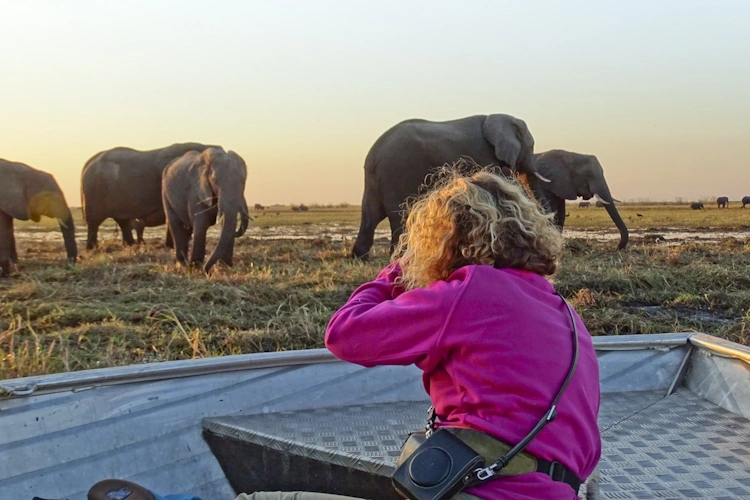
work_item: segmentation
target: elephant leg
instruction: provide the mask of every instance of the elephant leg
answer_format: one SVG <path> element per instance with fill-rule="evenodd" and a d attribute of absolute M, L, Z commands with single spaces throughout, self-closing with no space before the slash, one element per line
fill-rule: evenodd
<path fill-rule="evenodd" d="M 399 241 L 400 237 L 403 232 L 402 220 L 402 216 L 400 212 L 391 212 L 388 217 L 390 224 L 392 234 L 391 241 L 389 249 L 389 253 L 392 255 L 394 252 Z"/>
<path fill-rule="evenodd" d="M 544 196 L 547 201 L 547 205 L 549 209 L 550 213 L 554 214 L 553 224 L 562 232 L 564 225 L 566 214 L 565 200 L 547 191 L 544 191 Z"/>
<path fill-rule="evenodd" d="M 373 191 L 366 188 L 362 203 L 360 229 L 356 240 L 351 252 L 351 257 L 362 258 L 366 258 L 373 245 L 375 231 L 379 223 L 386 218 L 386 211 L 381 202 Z"/>
<path fill-rule="evenodd" d="M 221 262 L 228 266 L 233 266 L 233 254 L 235 238 L 232 238 L 227 247 L 225 252 L 223 254 L 219 259 L 219 262 Z"/>
<path fill-rule="evenodd" d="M 556 204 L 555 211 L 555 225 L 560 229 L 561 233 L 564 227 L 566 215 L 566 207 L 564 199 L 558 199 Z"/>
<path fill-rule="evenodd" d="M 190 263 L 197 266 L 202 266 L 205 259 L 206 245 L 206 237 L 207 231 L 210 225 L 206 219 L 201 215 L 197 216 L 194 222 L 191 254 Z"/>
<path fill-rule="evenodd" d="M 88 216 L 86 221 L 87 227 L 87 237 L 86 250 L 92 250 L 97 247 L 98 241 L 98 229 L 104 219 L 95 219 Z"/>
<path fill-rule="evenodd" d="M 174 246 L 174 242 L 172 234 L 169 228 L 169 226 L 167 226 L 166 236 L 165 240 L 165 244 L 166 248 L 173 249 L 175 245 Z"/>
<path fill-rule="evenodd" d="M 132 232 L 131 224 L 129 219 L 115 219 L 122 232 L 123 241 L 125 245 L 131 246 L 135 244 L 135 241 L 133 237 Z"/>
<path fill-rule="evenodd" d="M 12 253 L 11 249 L 13 232 L 12 218 L 7 214 L 1 211 L 0 212 L 0 277 L 9 277 L 12 258 Z"/>
<path fill-rule="evenodd" d="M 144 244 L 145 242 L 143 238 L 145 228 L 145 224 L 138 223 L 135 228 L 136 234 L 136 240 L 138 245 Z"/>
<path fill-rule="evenodd" d="M 174 241 L 175 256 L 178 263 L 185 265 L 187 261 L 188 250 L 190 237 L 190 233 L 179 218 L 170 207 L 165 206 L 168 226 L 173 237 Z"/>
<path fill-rule="evenodd" d="M 12 216 L 9 220 L 10 224 L 10 230 L 9 234 L 10 244 L 10 260 L 13 264 L 18 262 L 18 256 L 16 242 L 14 234 L 14 228 L 13 220 Z"/>

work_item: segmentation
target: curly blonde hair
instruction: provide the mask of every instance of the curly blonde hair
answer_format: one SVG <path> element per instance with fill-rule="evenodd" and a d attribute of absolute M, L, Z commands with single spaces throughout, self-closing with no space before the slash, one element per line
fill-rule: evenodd
<path fill-rule="evenodd" d="M 497 175 L 485 167 L 468 176 L 464 165 L 442 168 L 433 178 L 435 184 L 431 189 L 411 204 L 403 233 L 400 237 L 394 256 L 399 262 L 402 272 L 397 281 L 407 290 L 427 286 L 433 282 L 446 279 L 454 270 L 466 265 L 491 265 L 497 268 L 510 268 L 526 270 L 545 276 L 552 276 L 556 271 L 562 249 L 561 233 L 551 223 L 552 215 L 545 215 L 538 205 L 527 196 L 524 187 L 516 180 Z"/>

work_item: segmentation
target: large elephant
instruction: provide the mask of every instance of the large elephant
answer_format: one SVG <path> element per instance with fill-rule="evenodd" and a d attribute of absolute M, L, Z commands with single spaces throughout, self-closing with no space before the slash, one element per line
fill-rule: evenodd
<path fill-rule="evenodd" d="M 72 215 L 61 189 L 52 175 L 24 164 L 0 159 L 0 230 L 0 276 L 4 277 L 9 275 L 11 263 L 17 262 L 18 257 L 13 230 L 13 219 L 39 221 L 42 215 L 58 219 L 63 238 L 69 263 L 75 263 L 77 256 L 77 248 L 75 238 L 75 228 Z"/>
<path fill-rule="evenodd" d="M 729 198 L 725 196 L 721 197 L 717 197 L 717 208 L 728 208 L 729 200 Z"/>
<path fill-rule="evenodd" d="M 380 222 L 387 217 L 391 228 L 391 252 L 395 246 L 402 231 L 403 204 L 410 197 L 416 195 L 428 175 L 436 169 L 446 164 L 451 164 L 465 156 L 482 166 L 494 166 L 512 171 L 529 187 L 540 202 L 544 202 L 534 166 L 533 157 L 534 140 L 524 121 L 504 114 L 474 116 L 443 122 L 414 119 L 401 122 L 386 131 L 371 147 L 364 164 L 365 180 L 360 228 L 351 254 L 356 257 L 366 257 L 372 246 L 375 229 Z"/>
<path fill-rule="evenodd" d="M 540 154 L 535 155 L 536 168 L 540 174 L 551 182 L 542 184 L 542 189 L 549 205 L 550 210 L 555 214 L 555 223 L 562 231 L 565 220 L 565 200 L 574 200 L 578 197 L 582 197 L 587 200 L 594 197 L 603 204 L 620 232 L 620 241 L 617 249 L 623 249 L 627 244 L 629 236 L 628 230 L 615 206 L 616 200 L 612 196 L 604 176 L 603 169 L 596 156 L 576 153 L 560 150 L 551 150 Z"/>
<path fill-rule="evenodd" d="M 218 213 L 222 214 L 224 220 L 219 242 L 204 268 L 208 272 L 217 261 L 221 261 L 231 267 L 233 259 L 234 238 L 242 236 L 251 220 L 244 195 L 247 172 L 245 161 L 233 151 L 226 152 L 220 147 L 210 147 L 202 152 L 190 151 L 174 161 L 165 169 L 162 186 L 162 199 L 170 231 L 174 240 L 176 259 L 182 264 L 186 264 L 191 236 L 193 242 L 189 261 L 194 264 L 202 264 L 205 257 L 206 235 L 208 228 L 216 223 Z M 238 216 L 240 220 L 240 228 L 235 231 Z"/>
<path fill-rule="evenodd" d="M 135 243 L 131 230 L 131 219 L 158 217 L 163 211 L 161 193 L 161 179 L 163 171 L 170 162 L 189 151 L 203 151 L 209 146 L 197 143 L 183 143 L 148 151 L 140 151 L 125 147 L 120 147 L 98 153 L 87 162 L 82 171 L 81 189 L 83 214 L 88 227 L 87 249 L 93 249 L 97 243 L 98 228 L 105 219 L 112 217 L 120 227 L 126 244 L 131 245 Z"/>
<path fill-rule="evenodd" d="M 739 207 L 744 209 L 746 205 L 750 205 L 750 196 L 744 196 L 741 201 L 742 205 L 743 206 Z"/>

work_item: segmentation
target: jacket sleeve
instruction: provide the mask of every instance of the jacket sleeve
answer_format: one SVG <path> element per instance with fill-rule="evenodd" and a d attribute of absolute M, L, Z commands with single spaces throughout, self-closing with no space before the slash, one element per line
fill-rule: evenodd
<path fill-rule="evenodd" d="M 439 281 L 426 288 L 415 289 L 405 292 L 392 283 L 398 273 L 398 267 L 389 266 L 373 281 L 360 286 L 352 295 L 345 305 L 334 314 L 327 327 L 325 340 L 327 348 L 340 359 L 369 367 L 379 365 L 407 365 L 415 363 L 424 369 L 433 363 L 428 361 L 429 356 L 435 364 L 439 359 L 437 343 L 447 325 L 456 303 L 464 287 L 465 280 L 460 278 L 447 281 Z"/>

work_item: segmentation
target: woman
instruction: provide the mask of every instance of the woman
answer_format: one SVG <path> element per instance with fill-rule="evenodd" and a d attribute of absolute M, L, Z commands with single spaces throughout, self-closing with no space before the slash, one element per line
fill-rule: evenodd
<path fill-rule="evenodd" d="M 397 252 L 399 259 L 384 269 L 375 280 L 359 287 L 344 306 L 331 319 L 326 332 L 326 345 L 338 358 L 365 366 L 416 364 L 423 372 L 423 384 L 435 407 L 440 426 L 467 428 L 481 431 L 512 446 L 519 442 L 547 411 L 568 372 L 573 354 L 572 327 L 567 308 L 547 279 L 557 270 L 562 246 L 560 234 L 518 183 L 487 172 L 480 172 L 468 177 L 444 172 L 438 186 L 412 206 Z M 589 476 L 600 458 L 601 444 L 597 421 L 600 397 L 598 367 L 592 341 L 580 318 L 575 314 L 580 354 L 575 372 L 557 408 L 558 417 L 530 442 L 526 451 L 546 461 L 558 461 L 582 480 Z M 502 477 L 465 492 L 483 499 L 575 499 L 578 493 L 570 485 L 537 471 L 520 475 Z"/>
<path fill-rule="evenodd" d="M 569 310 L 546 278 L 556 273 L 562 246 L 560 234 L 518 183 L 484 171 L 468 177 L 446 170 L 432 190 L 412 206 L 396 254 L 400 256 L 371 282 L 360 286 L 329 322 L 325 344 L 338 358 L 365 366 L 416 364 L 423 372 L 423 384 L 436 410 L 439 426 L 478 430 L 512 447 L 524 438 L 550 407 L 570 369 L 574 348 Z M 501 477 L 460 493 L 458 499 L 576 499 L 575 481 L 563 481 L 559 471 L 583 481 L 593 472 L 602 451 L 597 419 L 600 400 L 598 366 L 592 341 L 579 317 L 572 312 L 577 329 L 578 359 L 573 376 L 557 407 L 557 416 L 524 449 L 538 460 L 562 463 L 562 469 Z M 237 500 L 326 500 L 345 497 L 311 493 L 258 492 L 240 495 Z"/>

